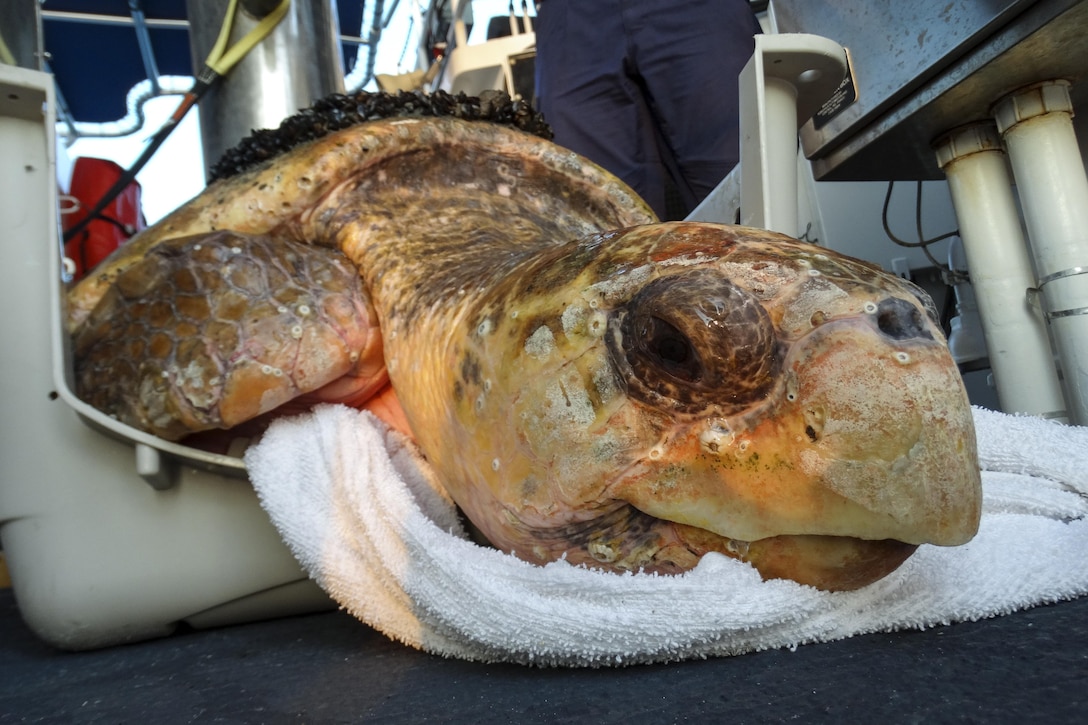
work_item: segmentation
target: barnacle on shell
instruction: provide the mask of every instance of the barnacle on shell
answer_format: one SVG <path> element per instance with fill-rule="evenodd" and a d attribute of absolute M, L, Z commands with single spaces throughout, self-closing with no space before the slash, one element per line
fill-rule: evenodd
<path fill-rule="evenodd" d="M 310 107 L 284 120 L 277 129 L 258 129 L 223 155 L 211 169 L 209 182 L 234 176 L 302 144 L 367 121 L 397 117 L 449 117 L 473 121 L 486 121 L 510 126 L 548 140 L 552 139 L 552 132 L 541 116 L 524 101 L 511 99 L 509 95 L 500 91 L 484 91 L 478 96 L 469 96 L 462 92 L 455 95 L 440 90 L 430 94 L 401 91 L 395 94 L 358 91 L 351 94 L 333 94 L 317 101 Z"/>

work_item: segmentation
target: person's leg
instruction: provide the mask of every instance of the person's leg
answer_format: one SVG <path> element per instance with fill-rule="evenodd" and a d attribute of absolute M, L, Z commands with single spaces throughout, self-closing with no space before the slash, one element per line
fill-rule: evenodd
<path fill-rule="evenodd" d="M 660 216 L 664 209 L 663 177 L 654 137 L 653 122 L 640 88 L 628 74 L 627 37 L 623 16 L 624 3 L 617 0 L 590 2 L 586 0 L 544 0 L 534 27 L 537 35 L 536 78 L 538 107 L 554 130 L 556 142 L 596 162 L 631 186 Z"/>
<path fill-rule="evenodd" d="M 666 4 L 649 0 L 628 0 L 631 7 L 629 28 L 633 38 L 633 55 L 637 71 L 644 81 L 664 144 L 662 153 L 678 172 L 677 186 L 690 210 L 711 191 L 739 160 L 739 104 L 738 75 L 754 51 L 754 36 L 760 30 L 746 0 L 680 0 Z"/>

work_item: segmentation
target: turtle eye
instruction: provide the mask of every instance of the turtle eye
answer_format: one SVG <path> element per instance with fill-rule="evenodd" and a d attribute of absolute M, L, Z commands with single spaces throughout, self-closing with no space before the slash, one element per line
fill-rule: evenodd
<path fill-rule="evenodd" d="M 640 339 L 638 343 L 649 360 L 657 364 L 664 372 L 673 377 L 688 382 L 696 382 L 702 378 L 702 366 L 698 355 L 692 343 L 683 332 L 668 322 L 656 316 L 648 316 L 638 325 Z"/>
<path fill-rule="evenodd" d="M 765 309 L 754 296 L 733 284 L 717 270 L 704 268 L 658 278 L 645 286 L 610 317 L 607 339 L 611 359 L 630 396 L 663 409 L 693 412 L 715 408 L 726 414 L 746 409 L 764 399 L 778 377 L 781 361 L 775 329 Z"/>

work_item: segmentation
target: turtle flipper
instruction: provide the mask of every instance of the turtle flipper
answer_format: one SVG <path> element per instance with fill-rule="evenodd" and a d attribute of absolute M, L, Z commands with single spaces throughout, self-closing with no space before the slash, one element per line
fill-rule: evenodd
<path fill-rule="evenodd" d="M 331 397 L 358 405 L 387 384 L 377 317 L 355 267 L 338 251 L 265 236 L 222 231 L 162 242 L 120 276 L 74 339 L 77 393 L 89 403 L 128 424 L 172 441 L 202 430 L 230 428 L 272 410 L 301 395 L 324 390 Z"/>

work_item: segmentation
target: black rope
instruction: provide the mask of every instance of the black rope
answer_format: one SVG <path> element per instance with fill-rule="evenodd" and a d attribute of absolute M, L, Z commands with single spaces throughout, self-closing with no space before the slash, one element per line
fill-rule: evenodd
<path fill-rule="evenodd" d="M 889 181 L 882 209 L 882 222 L 885 233 L 893 243 L 906 248 L 920 248 L 929 260 L 936 268 L 944 270 L 948 268 L 936 259 L 929 250 L 930 245 L 959 235 L 958 229 L 926 240 L 922 233 L 921 215 L 922 205 L 922 182 L 918 180 L 916 190 L 915 223 L 918 241 L 912 242 L 900 239 L 891 230 L 888 218 L 890 201 L 895 181 Z"/>
<path fill-rule="evenodd" d="M 202 74 L 193 87 L 183 98 L 178 108 L 149 141 L 148 145 L 134 163 L 122 173 L 118 179 L 95 205 L 88 214 L 64 233 L 63 238 L 66 243 L 82 231 L 93 221 L 101 218 L 104 211 L 135 179 L 139 173 L 192 107 L 197 104 L 218 77 Z"/>

